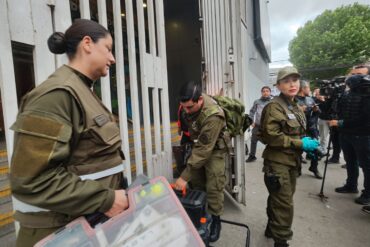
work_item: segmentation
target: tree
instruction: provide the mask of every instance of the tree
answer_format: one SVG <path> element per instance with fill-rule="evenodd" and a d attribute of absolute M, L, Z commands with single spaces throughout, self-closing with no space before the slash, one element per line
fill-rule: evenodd
<path fill-rule="evenodd" d="M 297 67 L 304 77 L 311 79 L 330 79 L 335 76 L 342 75 L 348 72 L 349 68 L 356 64 L 362 63 L 370 60 L 370 5 L 362 5 L 355 2 L 353 5 L 343 6 L 338 8 L 333 11 L 327 10 L 317 17 L 312 21 L 308 21 L 304 26 L 298 29 L 296 37 L 289 44 L 290 61 Z"/>

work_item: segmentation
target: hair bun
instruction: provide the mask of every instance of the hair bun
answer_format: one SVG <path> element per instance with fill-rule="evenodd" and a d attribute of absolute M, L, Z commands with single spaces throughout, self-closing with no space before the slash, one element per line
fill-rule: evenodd
<path fill-rule="evenodd" d="M 55 32 L 49 37 L 47 42 L 49 50 L 53 53 L 56 54 L 62 54 L 66 52 L 66 41 L 64 33 L 60 32 Z"/>

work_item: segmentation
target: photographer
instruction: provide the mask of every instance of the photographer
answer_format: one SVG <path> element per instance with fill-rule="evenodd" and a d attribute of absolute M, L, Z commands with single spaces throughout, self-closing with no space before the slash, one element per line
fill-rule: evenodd
<path fill-rule="evenodd" d="M 318 123 L 318 118 L 320 111 L 314 100 L 310 95 L 311 92 L 309 84 L 307 81 L 301 80 L 300 85 L 300 89 L 296 97 L 298 101 L 298 103 L 301 107 L 305 114 L 307 123 L 306 131 L 308 136 L 314 139 L 318 139 L 319 134 L 317 125 Z M 311 164 L 309 168 L 309 171 L 313 172 L 314 176 L 318 179 L 322 179 L 321 175 L 317 168 L 318 166 L 318 157 L 316 153 L 312 155 L 307 155 L 307 157 L 311 158 Z"/>
<path fill-rule="evenodd" d="M 328 145 L 326 140 L 328 135 L 330 134 L 332 142 L 333 148 L 333 152 L 331 156 L 328 161 L 329 164 L 339 164 L 339 161 L 341 149 L 339 139 L 339 133 L 337 127 L 334 127 L 329 131 L 328 121 L 335 119 L 338 119 L 338 103 L 344 92 L 345 88 L 345 77 L 337 77 L 330 81 L 325 81 L 321 82 L 320 95 L 324 96 L 319 100 L 323 101 L 319 105 L 321 112 L 319 116 L 320 120 L 319 123 L 321 148 L 324 153 Z"/>
<path fill-rule="evenodd" d="M 370 110 L 370 75 L 369 77 L 370 67 L 365 65 L 355 66 L 351 73 L 353 75 L 346 80 L 349 89 L 348 93 L 344 95 L 338 105 L 339 113 L 339 120 L 333 120 L 329 121 L 329 126 L 337 126 L 341 132 L 340 139 L 343 150 L 344 158 L 347 163 L 347 178 L 346 183 L 344 186 L 336 188 L 335 191 L 339 193 L 358 193 L 357 184 L 359 173 L 359 165 L 362 169 L 364 174 L 364 189 L 360 197 L 356 198 L 355 202 L 362 205 L 366 205 L 370 203 Z"/>

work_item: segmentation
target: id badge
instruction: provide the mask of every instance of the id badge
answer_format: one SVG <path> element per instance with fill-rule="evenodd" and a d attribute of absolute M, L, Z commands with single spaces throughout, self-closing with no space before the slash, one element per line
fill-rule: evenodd
<path fill-rule="evenodd" d="M 296 118 L 297 117 L 293 114 L 287 114 L 289 120 L 295 120 Z"/>

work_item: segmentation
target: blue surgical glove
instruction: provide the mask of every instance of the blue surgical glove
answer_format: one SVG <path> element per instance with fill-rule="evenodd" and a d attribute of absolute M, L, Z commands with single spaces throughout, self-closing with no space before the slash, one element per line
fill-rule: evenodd
<path fill-rule="evenodd" d="M 303 137 L 301 140 L 303 144 L 302 147 L 303 150 L 307 152 L 311 152 L 316 150 L 317 149 L 319 145 L 319 141 L 311 138 L 309 137 Z"/>

